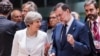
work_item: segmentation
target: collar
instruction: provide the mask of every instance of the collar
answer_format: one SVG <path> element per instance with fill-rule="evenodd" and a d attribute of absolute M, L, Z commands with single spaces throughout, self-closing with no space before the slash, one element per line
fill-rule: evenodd
<path fill-rule="evenodd" d="M 100 16 L 98 16 L 96 20 L 97 23 L 100 23 Z M 91 21 L 92 24 L 94 21 Z"/>
<path fill-rule="evenodd" d="M 0 19 L 2 19 L 6 18 L 7 20 L 7 17 L 2 15 L 0 15 Z"/>
<path fill-rule="evenodd" d="M 98 16 L 96 20 L 97 23 L 100 23 L 100 16 Z"/>
<path fill-rule="evenodd" d="M 66 22 L 67 26 L 70 26 L 72 23 L 74 19 L 74 18 L 71 14 L 71 18 L 67 24 Z"/>

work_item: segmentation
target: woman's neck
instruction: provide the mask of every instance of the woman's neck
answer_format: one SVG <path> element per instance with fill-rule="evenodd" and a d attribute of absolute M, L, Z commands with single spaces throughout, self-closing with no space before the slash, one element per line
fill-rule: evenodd
<path fill-rule="evenodd" d="M 29 37 L 33 36 L 37 36 L 37 31 L 34 31 L 29 28 L 27 28 L 27 36 Z"/>

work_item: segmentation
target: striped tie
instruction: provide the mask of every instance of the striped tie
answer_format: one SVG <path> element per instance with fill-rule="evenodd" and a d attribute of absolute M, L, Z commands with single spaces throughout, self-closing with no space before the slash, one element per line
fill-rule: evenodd
<path fill-rule="evenodd" d="M 93 33 L 95 38 L 93 39 L 97 40 L 100 40 L 99 37 L 100 39 L 99 32 L 99 28 L 97 26 L 97 22 L 93 22 L 93 26 L 94 24 L 93 29 Z"/>

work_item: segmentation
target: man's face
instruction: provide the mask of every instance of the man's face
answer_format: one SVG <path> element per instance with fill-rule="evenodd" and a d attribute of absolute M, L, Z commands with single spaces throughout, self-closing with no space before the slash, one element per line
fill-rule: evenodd
<path fill-rule="evenodd" d="M 59 20 L 55 13 L 51 13 L 53 14 L 50 14 L 49 19 L 50 17 L 49 22 L 51 27 L 55 27 L 56 25 L 59 21 Z"/>
<path fill-rule="evenodd" d="M 13 17 L 12 15 L 11 20 L 15 21 L 16 22 L 21 22 L 22 20 L 22 15 L 20 11 L 16 10 L 14 11 L 13 12 Z"/>
<path fill-rule="evenodd" d="M 94 4 L 89 4 L 91 5 L 87 5 L 84 7 L 85 9 L 86 16 L 90 18 L 91 20 L 95 20 L 97 17 L 99 10 L 95 8 Z"/>
<path fill-rule="evenodd" d="M 60 6 L 59 8 L 57 8 L 55 12 L 57 17 L 59 18 L 61 22 L 64 22 L 69 21 L 69 16 L 70 18 L 68 10 L 65 11 L 64 12 Z"/>
<path fill-rule="evenodd" d="M 27 4 L 26 6 L 22 8 L 22 13 L 23 19 L 29 11 L 29 6 Z"/>

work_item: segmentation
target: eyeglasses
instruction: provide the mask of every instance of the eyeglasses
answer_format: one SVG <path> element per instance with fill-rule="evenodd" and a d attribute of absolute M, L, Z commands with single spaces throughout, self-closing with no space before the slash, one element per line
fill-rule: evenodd
<path fill-rule="evenodd" d="M 49 17 L 50 19 L 54 19 L 58 17 Z"/>
<path fill-rule="evenodd" d="M 15 16 L 15 18 L 19 18 L 20 17 L 21 18 L 23 16 Z"/>

